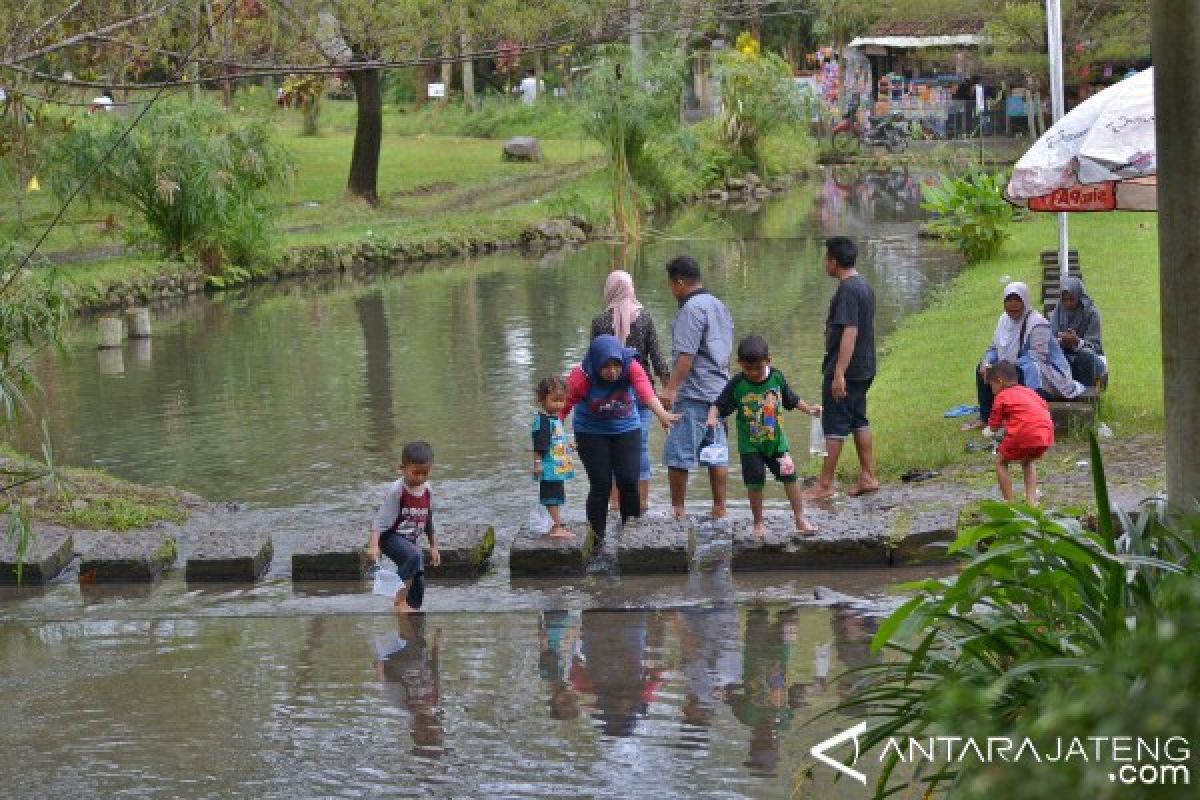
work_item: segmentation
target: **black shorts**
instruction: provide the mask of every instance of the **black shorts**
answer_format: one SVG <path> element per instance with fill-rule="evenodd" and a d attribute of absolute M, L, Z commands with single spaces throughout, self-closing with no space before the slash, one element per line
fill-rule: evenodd
<path fill-rule="evenodd" d="M 565 490 L 565 481 L 557 481 L 541 480 L 539 483 L 539 501 L 541 505 L 548 506 L 560 506 L 565 504 L 566 497 Z"/>
<path fill-rule="evenodd" d="M 825 376 L 822 385 L 822 427 L 826 438 L 844 439 L 856 431 L 870 428 L 867 416 L 867 393 L 873 380 L 846 380 L 847 396 L 841 400 L 834 400 L 832 393 L 832 376 Z"/>
<path fill-rule="evenodd" d="M 785 484 L 795 482 L 798 478 L 795 470 L 789 475 L 781 475 L 780 466 L 780 459 L 783 454 L 771 457 L 767 457 L 759 453 L 741 453 L 740 456 L 743 480 L 748 489 L 762 489 L 765 484 L 767 468 L 777 480 Z"/>

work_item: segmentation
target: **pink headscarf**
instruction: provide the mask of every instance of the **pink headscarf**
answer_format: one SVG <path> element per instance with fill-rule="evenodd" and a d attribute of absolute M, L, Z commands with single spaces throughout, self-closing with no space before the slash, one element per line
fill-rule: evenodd
<path fill-rule="evenodd" d="M 633 322 L 641 311 L 642 305 L 637 301 L 632 278 L 628 272 L 621 270 L 610 272 L 606 280 L 604 292 L 607 307 L 613 311 L 613 322 L 615 337 L 620 345 L 625 345 Z"/>

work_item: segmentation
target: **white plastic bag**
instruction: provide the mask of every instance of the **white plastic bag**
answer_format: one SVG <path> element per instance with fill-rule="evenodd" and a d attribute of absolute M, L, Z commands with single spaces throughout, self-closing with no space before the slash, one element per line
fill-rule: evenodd
<path fill-rule="evenodd" d="M 722 444 L 711 444 L 702 448 L 699 453 L 699 460 L 702 465 L 707 466 L 723 466 L 727 464 L 729 455 L 727 446 Z"/>
<path fill-rule="evenodd" d="M 553 526 L 553 521 L 546 507 L 538 502 L 530 509 L 528 524 L 531 533 L 535 535 L 544 535 L 548 533 Z"/>
<path fill-rule="evenodd" d="M 822 422 L 820 416 L 812 416 L 810 431 L 809 452 L 810 456 L 815 456 L 824 457 L 828 455 L 826 448 L 825 438 Z"/>
<path fill-rule="evenodd" d="M 393 598 L 404 585 L 403 581 L 399 578 L 397 571 L 381 568 L 377 568 L 374 573 L 373 590 L 374 594 L 386 597 Z"/>

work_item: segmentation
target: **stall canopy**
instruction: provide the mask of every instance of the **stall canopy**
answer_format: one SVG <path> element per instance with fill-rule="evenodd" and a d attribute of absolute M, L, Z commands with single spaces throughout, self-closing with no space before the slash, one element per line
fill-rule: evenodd
<path fill-rule="evenodd" d="M 871 46 L 901 49 L 908 49 L 937 47 L 979 46 L 987 40 L 980 34 L 957 34 L 948 35 L 901 36 L 897 35 L 871 36 L 859 37 L 850 42 L 849 47 L 858 48 Z"/>

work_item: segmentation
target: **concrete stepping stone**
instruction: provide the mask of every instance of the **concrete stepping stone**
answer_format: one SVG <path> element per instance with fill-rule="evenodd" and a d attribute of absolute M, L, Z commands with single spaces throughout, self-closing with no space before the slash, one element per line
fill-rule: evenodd
<path fill-rule="evenodd" d="M 551 539 L 547 536 L 533 534 L 526 528 L 521 529 L 512 543 L 510 554 L 510 572 L 513 577 L 554 577 L 583 575 L 591 555 L 592 545 L 590 527 L 585 523 L 569 523 L 568 527 L 575 535 L 574 539 Z"/>
<path fill-rule="evenodd" d="M 642 518 L 629 520 L 621 531 L 616 550 L 616 562 L 621 574 L 662 574 L 687 572 L 690 564 L 689 549 L 689 526 L 668 518 Z"/>
<path fill-rule="evenodd" d="M 785 522 L 768 518 L 767 532 L 763 540 L 755 539 L 751 523 L 735 526 L 733 533 L 733 550 L 731 566 L 734 571 L 775 570 L 853 567 L 884 567 L 890 564 L 890 548 L 885 536 L 879 532 L 861 532 L 837 529 L 827 523 L 820 532 L 810 535 L 801 534 L 795 531 L 790 519 Z"/>
<path fill-rule="evenodd" d="M 449 527 L 438 526 L 437 537 L 442 560 L 439 568 L 426 568 L 426 578 L 440 578 L 463 579 L 475 578 L 485 573 L 491 566 L 491 560 L 495 546 L 495 529 L 489 525 L 478 524 Z"/>
<path fill-rule="evenodd" d="M 27 550 L 21 559 L 21 584 L 26 585 L 39 585 L 50 581 L 62 571 L 74 556 L 74 542 L 70 530 L 35 524 Z M 3 535 L 0 539 L 0 584 L 17 584 L 17 561 L 16 542 Z"/>
<path fill-rule="evenodd" d="M 226 581 L 253 582 L 263 575 L 270 563 L 273 553 L 273 544 L 269 534 L 254 534 L 245 532 L 209 531 L 198 537 L 185 563 L 185 579 L 190 582 L 213 582 Z"/>
<path fill-rule="evenodd" d="M 363 528 L 345 528 L 311 532 L 302 536 L 297 542 L 292 554 L 292 581 L 311 580 L 357 580 L 362 578 L 367 565 L 366 550 L 368 535 Z"/>
<path fill-rule="evenodd" d="M 892 563 L 896 565 L 923 563 L 940 560 L 948 560 L 954 558 L 946 553 L 946 547 L 956 538 L 960 513 L 958 509 L 948 508 L 921 512 L 916 515 L 909 530 L 893 544 Z"/>
<path fill-rule="evenodd" d="M 174 564 L 178 552 L 174 538 L 164 533 L 155 531 L 132 531 L 124 533 L 101 532 L 89 537 L 90 541 L 83 549 L 79 577 L 80 583 L 108 583 L 153 581 Z"/>

